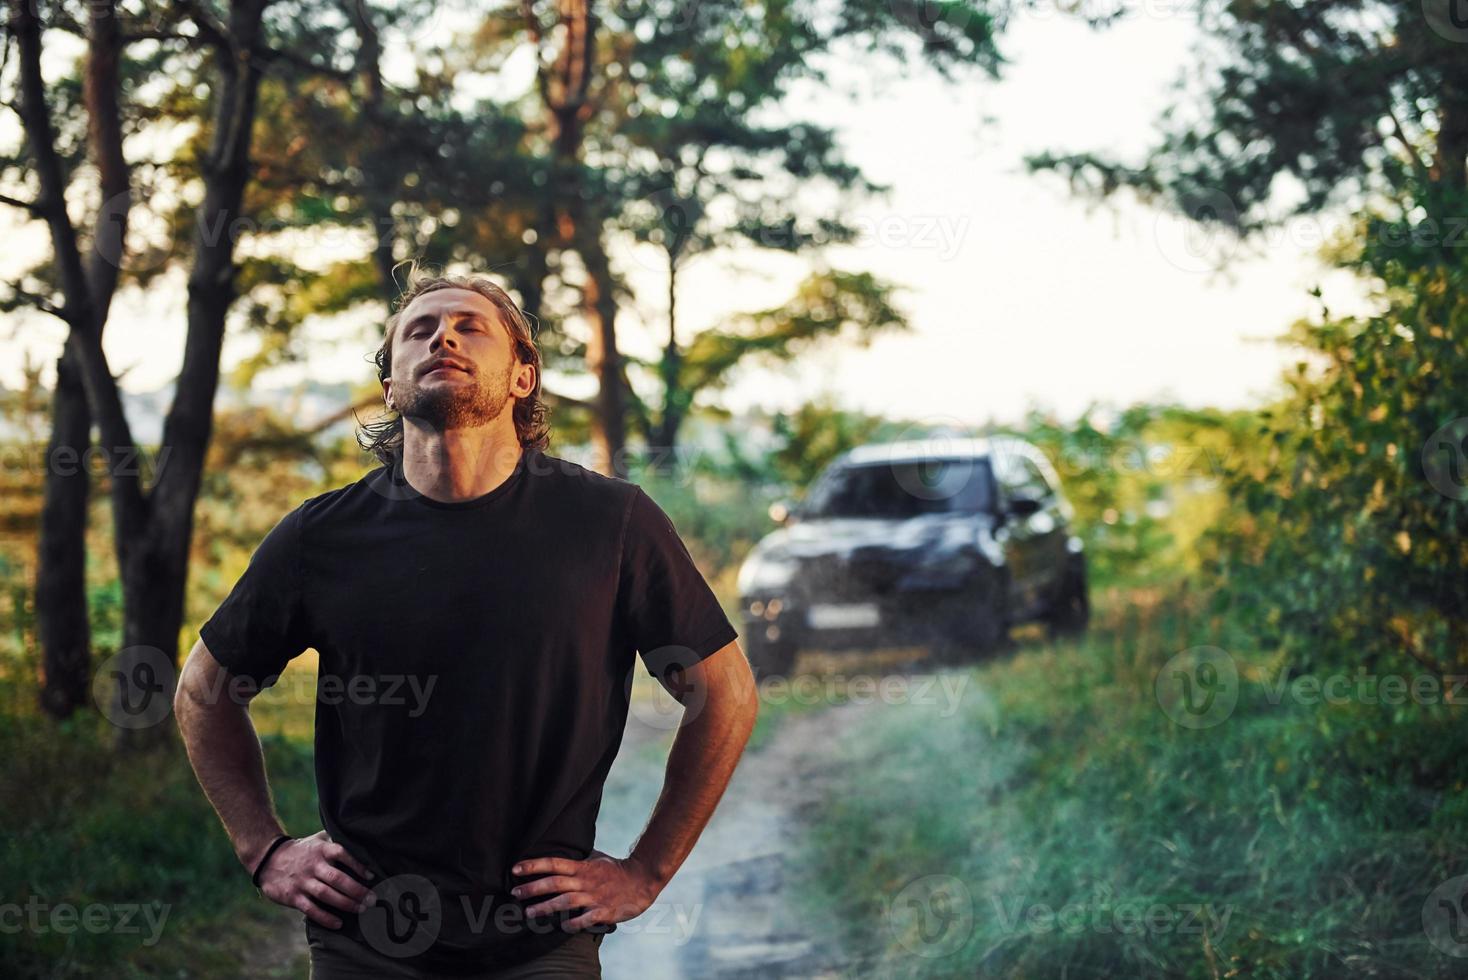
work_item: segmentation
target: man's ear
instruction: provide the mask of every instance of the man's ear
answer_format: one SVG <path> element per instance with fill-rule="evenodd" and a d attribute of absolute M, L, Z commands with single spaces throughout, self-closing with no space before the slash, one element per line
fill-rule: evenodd
<path fill-rule="evenodd" d="M 389 378 L 382 381 L 384 399 L 386 407 L 390 410 L 395 410 L 393 403 L 391 389 L 392 382 Z"/>
<path fill-rule="evenodd" d="M 518 397 L 528 397 L 534 389 L 535 379 L 535 369 L 532 365 L 520 364 L 521 369 L 517 374 L 517 379 L 524 379 L 524 394 Z M 524 371 L 523 368 L 529 368 L 529 372 Z"/>

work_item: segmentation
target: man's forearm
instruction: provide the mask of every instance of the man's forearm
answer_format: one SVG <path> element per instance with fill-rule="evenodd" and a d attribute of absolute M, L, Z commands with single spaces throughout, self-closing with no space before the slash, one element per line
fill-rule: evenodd
<path fill-rule="evenodd" d="M 186 668 L 175 703 L 175 712 L 191 764 L 200 784 L 220 818 L 242 865 L 252 869 L 275 838 L 284 833 L 270 797 L 261 745 L 246 705 L 226 695 L 224 685 L 206 685 L 200 676 L 190 676 Z"/>
<path fill-rule="evenodd" d="M 734 697 L 710 697 L 696 717 L 690 719 L 678 730 L 669 757 L 664 786 L 648 823 L 629 856 L 653 874 L 661 887 L 666 885 L 689 854 L 720 801 L 750 735 L 757 715 L 757 697 L 752 687 L 733 686 Z"/>

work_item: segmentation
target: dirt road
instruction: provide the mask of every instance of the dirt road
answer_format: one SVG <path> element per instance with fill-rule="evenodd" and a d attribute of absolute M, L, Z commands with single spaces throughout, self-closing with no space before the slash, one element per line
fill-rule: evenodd
<path fill-rule="evenodd" d="M 880 703 L 810 707 L 780 720 L 771 740 L 746 752 L 719 807 L 688 860 L 654 907 L 638 919 L 622 923 L 602 944 L 604 975 L 610 980 L 672 980 L 676 978 L 834 977 L 854 975 L 836 943 L 791 900 L 797 872 L 787 859 L 799 845 L 801 812 L 820 801 L 831 769 L 822 748 L 838 744 L 844 734 Z M 608 781 L 599 823 L 598 848 L 613 854 L 626 854 L 644 824 L 659 791 L 672 734 L 663 715 L 634 707 L 622 751 Z"/>

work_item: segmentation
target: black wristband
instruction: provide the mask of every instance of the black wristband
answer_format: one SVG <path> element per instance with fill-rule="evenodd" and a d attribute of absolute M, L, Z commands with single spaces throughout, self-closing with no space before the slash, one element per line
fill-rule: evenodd
<path fill-rule="evenodd" d="M 281 835 L 274 840 L 260 860 L 252 874 L 252 882 L 258 889 L 260 885 L 259 877 L 270 857 L 280 846 L 286 842 L 294 840 L 294 838 L 288 835 Z"/>

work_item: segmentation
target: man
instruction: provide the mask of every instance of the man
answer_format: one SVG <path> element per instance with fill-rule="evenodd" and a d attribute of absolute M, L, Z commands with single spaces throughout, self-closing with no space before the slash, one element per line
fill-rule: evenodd
<path fill-rule="evenodd" d="M 267 535 L 229 596 L 204 626 L 181 675 L 175 707 L 192 764 L 244 865 L 266 898 L 304 913 L 314 977 L 600 976 L 599 945 L 606 932 L 647 910 L 689 853 L 726 787 L 757 716 L 755 686 L 737 636 L 664 512 L 636 484 L 602 475 L 547 454 L 539 352 L 525 318 L 505 292 L 483 278 L 421 277 L 416 272 L 386 328 L 376 362 L 389 415 L 360 437 L 386 464 L 357 482 L 303 502 Z M 630 855 L 618 859 L 592 848 L 603 783 L 620 745 L 637 657 L 685 707 L 659 801 Z M 307 647 L 319 651 L 315 764 L 323 830 L 305 838 L 287 838 L 273 808 L 247 701 Z"/>

